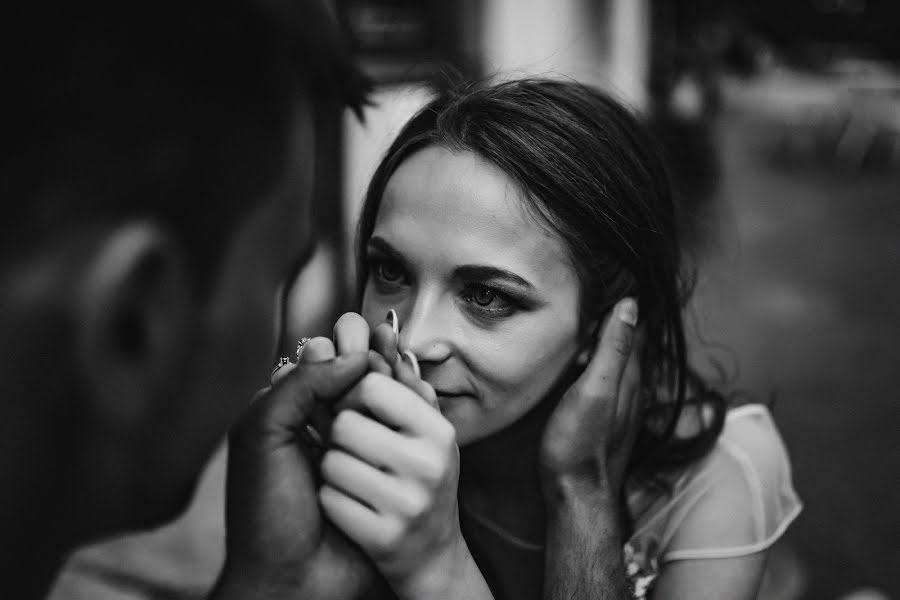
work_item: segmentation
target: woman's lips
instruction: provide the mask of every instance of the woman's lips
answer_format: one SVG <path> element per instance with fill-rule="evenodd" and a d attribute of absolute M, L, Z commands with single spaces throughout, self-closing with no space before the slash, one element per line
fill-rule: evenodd
<path fill-rule="evenodd" d="M 454 393 L 438 390 L 436 390 L 436 394 L 440 405 L 445 405 L 451 403 L 456 402 L 462 399 L 470 397 L 470 394 L 464 393 Z"/>

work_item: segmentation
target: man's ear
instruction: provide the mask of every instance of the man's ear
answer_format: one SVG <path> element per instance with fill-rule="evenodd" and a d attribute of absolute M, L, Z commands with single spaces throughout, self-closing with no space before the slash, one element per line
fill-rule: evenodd
<path fill-rule="evenodd" d="M 127 435 L 145 424 L 159 408 L 178 399 L 159 397 L 170 391 L 182 375 L 193 336 L 193 296 L 183 253 L 161 228 L 146 222 L 131 222 L 109 230 L 99 245 L 85 274 L 77 307 L 78 354 L 85 380 L 87 406 L 95 423 L 111 429 L 110 433 Z"/>

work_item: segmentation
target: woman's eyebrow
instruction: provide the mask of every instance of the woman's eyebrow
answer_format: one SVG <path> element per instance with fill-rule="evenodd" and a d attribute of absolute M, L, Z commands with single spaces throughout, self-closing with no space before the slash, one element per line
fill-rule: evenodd
<path fill-rule="evenodd" d="M 534 290 L 534 286 L 528 281 L 515 273 L 496 267 L 484 265 L 462 265 L 453 270 L 456 277 L 462 279 L 485 280 L 503 280 L 513 283 L 530 291 Z"/>
<path fill-rule="evenodd" d="M 373 236 L 368 242 L 368 247 L 392 258 L 401 259 L 403 255 L 398 251 L 389 243 L 384 239 L 378 236 Z"/>

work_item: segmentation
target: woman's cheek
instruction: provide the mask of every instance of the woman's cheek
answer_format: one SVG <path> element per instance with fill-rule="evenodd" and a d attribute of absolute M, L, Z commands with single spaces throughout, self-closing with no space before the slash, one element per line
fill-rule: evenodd
<path fill-rule="evenodd" d="M 370 328 L 373 329 L 386 320 L 386 314 L 390 307 L 386 307 L 386 303 L 381 300 L 370 288 L 371 284 L 366 286 L 359 311 L 361 315 L 366 321 Z"/>
<path fill-rule="evenodd" d="M 510 402 L 516 402 L 516 414 L 523 414 L 543 397 L 574 353 L 574 335 L 560 335 L 561 331 L 545 332 L 533 327 L 522 327 L 517 330 L 517 335 L 498 337 L 485 341 L 478 353 L 481 358 L 479 368 L 481 378 L 491 390 L 483 398 L 486 409 L 493 409 Z"/>

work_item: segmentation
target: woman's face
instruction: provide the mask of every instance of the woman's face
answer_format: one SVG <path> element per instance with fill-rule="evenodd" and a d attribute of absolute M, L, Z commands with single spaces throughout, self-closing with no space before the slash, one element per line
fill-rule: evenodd
<path fill-rule="evenodd" d="M 400 348 L 412 350 L 419 360 L 423 376 L 437 391 L 442 412 L 455 426 L 460 446 L 506 428 L 538 403 L 578 350 L 580 286 L 562 238 L 528 213 L 517 187 L 502 171 L 469 152 L 455 152 L 436 146 L 421 150 L 404 161 L 388 181 L 367 249 L 369 273 L 361 312 L 372 328 L 385 320 L 387 311 L 394 307 L 400 319 Z"/>

